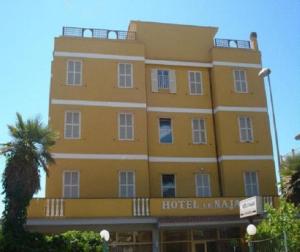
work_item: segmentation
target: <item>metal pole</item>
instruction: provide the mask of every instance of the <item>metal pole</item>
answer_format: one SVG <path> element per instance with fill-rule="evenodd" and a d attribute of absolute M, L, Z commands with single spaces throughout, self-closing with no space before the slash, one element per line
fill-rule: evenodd
<path fill-rule="evenodd" d="M 251 240 L 248 242 L 249 250 L 249 252 L 254 252 L 254 245 Z"/>
<path fill-rule="evenodd" d="M 275 140 L 276 144 L 276 148 L 278 163 L 278 168 L 279 170 L 281 165 L 280 156 L 279 147 L 278 138 L 276 122 L 275 118 L 275 114 L 273 102 L 273 99 L 271 86 L 270 75 L 268 74 L 267 76 L 268 80 L 269 90 L 271 103 L 272 111 L 272 115 L 274 128 Z"/>
<path fill-rule="evenodd" d="M 284 242 L 285 252 L 288 252 L 287 240 L 287 236 L 286 231 L 283 231 L 284 238 Z"/>

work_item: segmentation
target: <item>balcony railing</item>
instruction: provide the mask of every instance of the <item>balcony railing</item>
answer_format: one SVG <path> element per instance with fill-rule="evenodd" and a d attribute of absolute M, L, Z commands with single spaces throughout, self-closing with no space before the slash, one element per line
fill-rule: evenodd
<path fill-rule="evenodd" d="M 227 48 L 238 48 L 247 49 L 251 49 L 250 42 L 250 41 L 241 40 L 229 39 L 220 39 L 216 38 L 215 41 L 215 45 L 216 47 Z"/>
<path fill-rule="evenodd" d="M 66 37 L 82 37 L 89 38 L 106 39 L 127 40 L 134 40 L 136 39 L 135 32 L 129 31 L 110 30 L 102 29 L 89 28 L 69 27 L 63 27 L 62 35 Z"/>
<path fill-rule="evenodd" d="M 28 209 L 28 218 L 85 218 L 108 217 L 143 217 L 150 216 L 154 217 L 169 216 L 207 216 L 230 215 L 239 215 L 239 201 L 245 198 L 238 197 L 236 198 L 230 197 L 222 197 L 218 198 L 138 198 L 122 199 L 118 198 L 102 199 L 34 199 L 32 200 Z M 267 203 L 274 206 L 277 206 L 278 198 L 271 196 L 263 196 L 263 204 Z"/>

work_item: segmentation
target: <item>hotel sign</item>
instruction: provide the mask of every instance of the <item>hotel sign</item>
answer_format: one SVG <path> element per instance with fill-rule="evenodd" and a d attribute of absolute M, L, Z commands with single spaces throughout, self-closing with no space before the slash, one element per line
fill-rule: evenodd
<path fill-rule="evenodd" d="M 254 197 L 249 198 L 240 201 L 240 218 L 243 218 L 252 216 L 257 215 L 263 213 L 262 200 L 262 198 L 258 196 L 254 196 Z"/>
<path fill-rule="evenodd" d="M 162 200 L 161 205 L 162 210 L 191 209 L 227 209 L 231 210 L 240 208 L 239 207 L 239 199 L 210 199 L 204 198 L 206 199 L 171 199 L 167 200 L 167 199 Z"/>

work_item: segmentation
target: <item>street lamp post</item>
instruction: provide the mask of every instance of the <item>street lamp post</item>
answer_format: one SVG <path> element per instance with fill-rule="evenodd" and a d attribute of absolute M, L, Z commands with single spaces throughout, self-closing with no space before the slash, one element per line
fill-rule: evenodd
<path fill-rule="evenodd" d="M 254 245 L 252 241 L 252 237 L 256 234 L 256 226 L 252 224 L 249 224 L 247 227 L 246 232 L 247 230 L 247 233 L 250 237 L 249 242 L 248 240 L 249 252 L 254 252 Z"/>
<path fill-rule="evenodd" d="M 103 229 L 100 233 L 100 236 L 103 241 L 103 252 L 107 252 L 109 251 L 108 247 L 108 243 L 110 236 L 109 232 L 107 230 Z"/>
<path fill-rule="evenodd" d="M 274 130 L 275 140 L 276 144 L 276 148 L 278 164 L 278 169 L 280 169 L 281 162 L 280 159 L 279 145 L 278 140 L 277 127 L 276 125 L 275 114 L 273 100 L 271 85 L 270 77 L 271 71 L 269 68 L 263 68 L 259 73 L 258 75 L 263 78 L 267 76 L 268 83 L 270 96 L 270 99 L 272 111 L 272 115 Z"/>

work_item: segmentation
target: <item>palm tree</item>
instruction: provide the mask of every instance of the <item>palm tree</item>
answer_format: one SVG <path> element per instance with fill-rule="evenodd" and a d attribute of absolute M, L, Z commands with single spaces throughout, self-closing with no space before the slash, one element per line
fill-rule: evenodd
<path fill-rule="evenodd" d="M 296 205 L 300 205 L 300 153 L 295 155 L 287 156 L 283 161 L 281 167 L 282 184 L 283 190 L 283 194 L 289 202 L 293 202 Z"/>
<path fill-rule="evenodd" d="M 31 119 L 24 122 L 21 115 L 17 112 L 17 120 L 15 125 L 9 125 L 8 127 L 12 140 L 6 144 L 2 144 L 0 151 L 6 158 L 6 164 L 2 179 L 5 208 L 3 214 L 3 234 L 9 233 L 15 237 L 23 233 L 27 215 L 27 208 L 34 194 L 40 190 L 40 178 L 41 166 L 47 175 L 48 173 L 47 165 L 54 162 L 49 149 L 55 144 L 56 134 L 47 126 L 43 126 L 39 118 Z"/>

